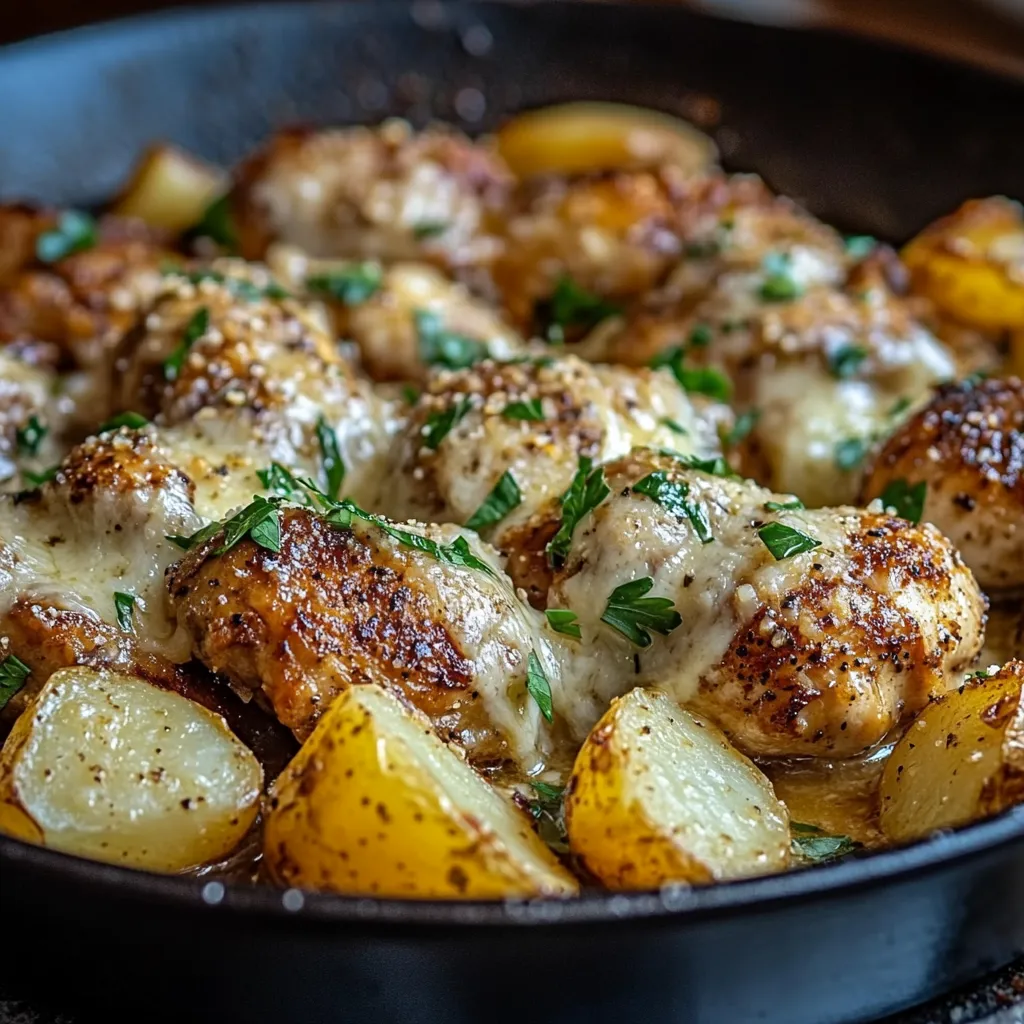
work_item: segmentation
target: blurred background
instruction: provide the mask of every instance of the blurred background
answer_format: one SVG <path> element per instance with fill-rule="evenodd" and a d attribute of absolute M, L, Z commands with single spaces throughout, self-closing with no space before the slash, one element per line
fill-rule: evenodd
<path fill-rule="evenodd" d="M 710 11 L 751 20 L 824 24 L 917 45 L 958 58 L 977 62 L 1011 74 L 1024 75 L 1024 0 L 657 0 L 657 2 L 677 2 Z M 160 7 L 203 5 L 200 0 L 43 0 L 37 3 L 7 4 L 0 22 L 0 43 L 58 29 Z"/>

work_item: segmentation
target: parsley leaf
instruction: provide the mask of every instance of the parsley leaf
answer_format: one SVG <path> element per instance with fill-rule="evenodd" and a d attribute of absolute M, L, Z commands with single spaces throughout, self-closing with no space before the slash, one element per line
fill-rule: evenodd
<path fill-rule="evenodd" d="M 192 346 L 209 328 L 209 308 L 203 305 L 195 311 L 186 325 L 181 342 L 164 362 L 163 367 L 165 379 L 169 381 L 176 380 L 180 373 L 184 363 Z"/>
<path fill-rule="evenodd" d="M 419 342 L 419 355 L 426 365 L 439 365 L 451 369 L 464 369 L 489 357 L 489 351 L 487 345 L 480 341 L 449 331 L 443 327 L 440 317 L 435 313 L 419 309 L 413 313 Z"/>
<path fill-rule="evenodd" d="M 435 451 L 454 426 L 462 420 L 472 408 L 472 402 L 469 396 L 464 396 L 442 411 L 430 413 L 422 429 L 425 447 Z"/>
<path fill-rule="evenodd" d="M 648 647 L 652 641 L 649 629 L 665 636 L 680 625 L 682 620 L 669 598 L 649 598 L 644 596 L 652 589 L 654 581 L 651 577 L 645 577 L 622 585 L 614 589 L 608 600 L 602 621 L 616 629 L 637 646 Z"/>
<path fill-rule="evenodd" d="M 694 326 L 691 331 L 688 340 L 689 347 L 699 347 L 697 348 L 707 347 L 713 339 L 713 331 L 710 325 L 705 323 L 701 323 Z"/>
<path fill-rule="evenodd" d="M 658 422 L 674 433 L 680 436 L 688 436 L 689 431 L 673 419 L 668 417 L 662 417 Z"/>
<path fill-rule="evenodd" d="M 565 855 L 569 853 L 564 811 L 564 788 L 540 781 L 529 781 L 538 798 L 529 802 L 530 813 L 536 821 L 538 835 L 554 852 Z"/>
<path fill-rule="evenodd" d="M 257 470 L 257 476 L 264 488 L 283 498 L 290 500 L 299 504 L 308 504 L 309 500 L 306 493 L 292 473 L 278 462 L 273 461 L 268 469 L 262 470 Z"/>
<path fill-rule="evenodd" d="M 16 693 L 22 689 L 27 678 L 31 673 L 31 669 L 14 654 L 10 654 L 0 662 L 0 710 L 2 710 Z"/>
<path fill-rule="evenodd" d="M 491 526 L 497 523 L 522 502 L 521 492 L 511 472 L 506 471 L 479 507 L 465 524 L 467 528 L 478 530 Z"/>
<path fill-rule="evenodd" d="M 685 365 L 685 347 L 678 345 L 659 352 L 648 364 L 651 369 L 668 368 L 685 392 L 703 394 L 718 400 L 725 401 L 731 396 L 732 388 L 729 379 L 720 371 L 712 367 L 700 367 L 692 368 Z"/>
<path fill-rule="evenodd" d="M 199 284 L 205 281 L 210 281 L 221 285 L 234 296 L 245 301 L 255 301 L 263 297 L 279 299 L 289 297 L 289 293 L 277 282 L 272 281 L 262 289 L 246 278 L 231 276 L 207 268 L 183 274 L 192 284 Z M 164 273 L 182 273 L 181 269 L 172 267 Z"/>
<path fill-rule="evenodd" d="M 794 853 L 816 862 L 822 862 L 846 855 L 858 849 L 860 845 L 849 836 L 829 834 L 815 826 L 791 821 L 792 844 Z"/>
<path fill-rule="evenodd" d="M 710 522 L 706 508 L 687 500 L 690 486 L 685 482 L 672 481 L 664 471 L 655 471 L 646 476 L 632 486 L 632 490 L 652 498 L 668 511 L 676 516 L 688 518 L 702 544 L 710 543 L 714 539 L 711 531 Z"/>
<path fill-rule="evenodd" d="M 114 600 L 117 622 L 120 629 L 126 632 L 134 632 L 133 616 L 136 600 L 133 595 L 121 592 L 114 592 Z"/>
<path fill-rule="evenodd" d="M 575 328 L 582 332 L 591 329 L 604 320 L 621 313 L 622 308 L 581 287 L 568 275 L 563 275 L 557 282 L 554 290 L 548 299 L 537 303 L 536 318 L 540 327 L 540 332 L 551 344 L 563 344 L 566 340 L 566 328 Z"/>
<path fill-rule="evenodd" d="M 25 425 L 16 429 L 16 441 L 18 452 L 29 457 L 37 455 L 42 442 L 49 432 L 49 428 L 42 424 L 33 413 Z"/>
<path fill-rule="evenodd" d="M 896 515 L 913 523 L 920 523 L 926 496 L 927 484 L 925 480 L 911 486 L 906 479 L 900 478 L 888 483 L 882 493 L 881 500 L 884 507 L 895 509 Z"/>
<path fill-rule="evenodd" d="M 791 256 L 787 253 L 770 253 L 763 259 L 762 268 L 766 276 L 758 292 L 764 302 L 779 302 L 790 301 L 800 297 L 804 291 L 803 286 L 793 277 Z"/>
<path fill-rule="evenodd" d="M 536 422 L 545 420 L 545 416 L 540 398 L 527 399 L 529 400 L 518 401 L 507 404 L 501 414 L 507 419 Z"/>
<path fill-rule="evenodd" d="M 58 464 L 37 473 L 29 470 L 22 470 L 22 474 L 26 481 L 35 488 L 53 480 L 56 476 L 60 468 Z"/>
<path fill-rule="evenodd" d="M 131 411 L 125 411 L 102 423 L 97 430 L 98 434 L 116 430 L 124 427 L 130 429 L 140 429 L 148 425 L 149 421 L 139 413 Z"/>
<path fill-rule="evenodd" d="M 553 721 L 553 710 L 550 684 L 539 659 L 534 651 L 531 651 L 528 657 L 526 686 L 527 690 L 537 704 L 543 716 L 549 723 Z"/>
<path fill-rule="evenodd" d="M 739 444 L 749 435 L 756 425 L 760 417 L 761 413 L 759 409 L 750 409 L 739 415 L 730 431 L 726 434 L 724 441 L 727 447 L 734 447 Z"/>
<path fill-rule="evenodd" d="M 92 248 L 97 244 L 98 238 L 95 220 L 88 214 L 73 210 L 67 210 L 60 214 L 57 224 L 54 228 L 39 235 L 36 242 L 36 255 L 39 261 L 47 264 L 56 262 L 71 254 Z"/>
<path fill-rule="evenodd" d="M 232 213 L 229 193 L 225 193 L 207 206 L 200 220 L 192 230 L 192 234 L 197 237 L 208 237 L 219 245 L 231 250 L 236 250 L 238 246 L 237 232 Z"/>
<path fill-rule="evenodd" d="M 782 503 L 770 501 L 764 503 L 764 508 L 769 511 L 798 510 L 806 508 L 800 499 L 794 499 L 793 501 Z"/>
<path fill-rule="evenodd" d="M 900 417 L 909 410 L 913 403 L 911 399 L 907 396 L 900 396 L 888 411 L 886 415 L 891 418 L 895 419 Z"/>
<path fill-rule="evenodd" d="M 849 379 L 856 374 L 861 364 L 867 357 L 869 353 L 863 346 L 848 344 L 839 347 L 829 352 L 827 358 L 829 371 L 837 379 Z"/>
<path fill-rule="evenodd" d="M 597 507 L 610 493 L 601 466 L 592 471 L 592 460 L 587 457 L 581 457 L 571 485 L 561 497 L 562 519 L 558 530 L 545 549 L 552 567 L 558 568 L 565 562 L 571 543 L 573 532 L 580 521 Z"/>
<path fill-rule="evenodd" d="M 554 631 L 577 639 L 581 639 L 581 632 L 576 613 L 565 609 L 546 609 L 545 615 L 549 624 Z"/>
<path fill-rule="evenodd" d="M 165 539 L 186 551 L 204 542 L 217 534 L 221 528 L 221 524 L 218 520 L 208 524 L 189 536 L 165 535 Z"/>
<path fill-rule="evenodd" d="M 837 468 L 843 471 L 851 471 L 861 465 L 867 453 L 868 442 L 866 438 L 851 437 L 836 443 L 833 454 L 834 462 Z"/>
<path fill-rule="evenodd" d="M 316 432 L 321 454 L 321 462 L 326 484 L 326 494 L 333 499 L 338 497 L 346 475 L 346 467 L 340 452 L 336 433 L 321 414 L 316 425 Z"/>
<path fill-rule="evenodd" d="M 444 234 L 449 229 L 449 224 L 442 221 L 422 221 L 413 226 L 413 236 L 418 240 L 427 240 Z"/>
<path fill-rule="evenodd" d="M 371 262 L 361 262 L 322 274 L 313 275 L 307 278 L 305 284 L 310 291 L 324 295 L 349 306 L 363 304 L 378 291 L 382 282 L 383 273 L 379 264 Z"/>
<path fill-rule="evenodd" d="M 402 395 L 405 402 L 410 405 L 414 405 L 418 402 L 421 392 L 416 388 L 411 385 L 407 384 L 402 386 Z"/>
<path fill-rule="evenodd" d="M 878 244 L 877 239 L 869 235 L 858 235 L 856 236 L 850 236 L 845 239 L 845 249 L 847 256 L 856 261 L 860 261 L 873 252 Z"/>
<path fill-rule="evenodd" d="M 759 537 L 768 549 L 775 560 L 780 561 L 814 549 L 821 545 L 820 541 L 792 527 L 780 522 L 771 522 L 760 527 L 757 531 Z"/>
<path fill-rule="evenodd" d="M 688 468 L 723 478 L 735 478 L 739 476 L 732 468 L 723 456 L 716 456 L 705 458 L 694 455 L 687 455 L 668 449 L 656 449 L 662 454 L 674 458 Z"/>
<path fill-rule="evenodd" d="M 216 555 L 223 555 L 248 536 L 258 545 L 274 553 L 280 552 L 280 523 L 278 503 L 281 499 L 255 496 L 250 504 L 237 513 L 223 524 L 224 543 L 212 553 Z"/>

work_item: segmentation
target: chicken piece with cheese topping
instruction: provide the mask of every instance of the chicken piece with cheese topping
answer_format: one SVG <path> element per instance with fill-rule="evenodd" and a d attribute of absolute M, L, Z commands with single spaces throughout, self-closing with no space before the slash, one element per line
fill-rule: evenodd
<path fill-rule="evenodd" d="M 318 257 L 411 260 L 422 258 L 448 267 L 477 262 L 489 256 L 495 245 L 487 226 L 492 213 L 501 208 L 512 179 L 500 158 L 489 149 L 442 125 L 416 133 L 404 121 L 390 120 L 378 126 L 280 133 L 238 169 L 232 203 L 243 257 L 261 260 L 274 240 L 295 245 Z"/>
<path fill-rule="evenodd" d="M 582 738 L 612 698 L 637 685 L 665 689 L 684 705 L 716 722 L 742 751 L 755 756 L 849 757 L 870 749 L 933 696 L 958 683 L 982 646 L 985 600 L 953 546 L 932 527 L 854 508 L 806 510 L 792 499 L 741 480 L 711 475 L 670 457 L 640 450 L 606 467 L 607 495 L 576 523 L 547 596 L 549 608 L 573 612 L 583 637 L 563 667 L 554 703 L 568 716 L 573 735 Z"/>
<path fill-rule="evenodd" d="M 60 381 L 52 366 L 36 361 L 32 350 L 20 351 L 16 345 L 0 350 L 0 487 L 17 489 L 19 485 L 27 483 L 53 465 L 61 452 L 61 439 L 74 408 L 72 400 L 61 392 Z"/>
<path fill-rule="evenodd" d="M 178 620 L 192 637 L 195 656 L 242 694 L 260 693 L 282 723 L 304 739 L 335 696 L 353 684 L 382 684 L 427 714 L 444 737 L 460 741 L 478 766 L 495 765 L 511 760 L 528 769 L 541 762 L 549 742 L 539 706 L 526 689 L 531 653 L 550 673 L 554 660 L 537 613 L 519 601 L 491 551 L 453 526 L 400 525 L 347 510 L 325 517 L 310 510 L 285 508 L 273 513 L 280 540 L 269 548 L 248 537 L 223 554 L 219 535 L 194 548 L 172 571 L 167 582 Z"/>
<path fill-rule="evenodd" d="M 320 478 L 334 492 L 343 484 L 347 493 L 359 495 L 371 480 L 376 485 L 377 466 L 394 429 L 393 404 L 379 398 L 339 354 L 317 308 L 287 295 L 262 267 L 224 259 L 198 272 L 169 275 L 152 309 L 124 341 L 117 360 L 117 407 L 152 416 L 160 427 L 176 430 L 175 438 L 194 436 L 200 444 L 215 443 L 225 418 L 241 418 L 249 433 L 242 443 L 268 466 L 271 461 Z"/>
<path fill-rule="evenodd" d="M 701 398 L 691 401 L 669 374 L 590 364 L 572 356 L 502 364 L 488 361 L 461 371 L 435 373 L 413 411 L 401 438 L 391 451 L 391 470 L 384 477 L 377 505 L 396 517 L 465 524 L 481 532 L 501 550 L 531 549 L 531 515 L 570 487 L 582 457 L 596 464 L 624 455 L 636 445 L 662 447 L 706 457 L 721 453 L 716 425 L 730 416 L 726 408 Z"/>
<path fill-rule="evenodd" d="M 863 500 L 881 498 L 905 515 L 932 523 L 950 538 L 985 589 L 1002 590 L 1024 586 L 1024 385 L 1018 378 L 952 384 L 940 390 L 932 400 L 890 438 L 875 458 L 864 483 Z"/>
<path fill-rule="evenodd" d="M 342 262 L 310 259 L 294 246 L 274 245 L 268 253 L 268 265 L 291 286 L 326 302 L 336 336 L 354 342 L 359 351 L 361 365 L 374 381 L 422 381 L 432 365 L 465 366 L 485 356 L 503 361 L 526 353 L 529 347 L 494 307 L 471 295 L 465 286 L 451 280 L 429 264 L 401 262 L 385 267 L 373 261 Z"/>

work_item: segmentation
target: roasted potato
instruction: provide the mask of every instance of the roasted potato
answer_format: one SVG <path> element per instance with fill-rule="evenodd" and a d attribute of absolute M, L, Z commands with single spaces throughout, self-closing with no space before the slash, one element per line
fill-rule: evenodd
<path fill-rule="evenodd" d="M 927 297 L 941 314 L 970 327 L 995 330 L 1024 328 L 1024 216 L 1021 205 L 1002 196 L 965 202 L 958 210 L 928 226 L 903 249 L 902 257 L 910 272 L 912 290 Z"/>
<path fill-rule="evenodd" d="M 256 818 L 263 774 L 253 754 L 236 739 L 221 717 L 181 696 L 132 677 L 77 666 L 55 672 L 16 723 L 0 754 L 0 831 L 79 856 L 162 872 L 178 872 L 224 856 L 237 845 Z"/>
<path fill-rule="evenodd" d="M 922 838 L 936 830 L 963 825 L 994 814 L 1024 800 L 1024 710 L 1021 706 L 1021 688 L 1024 681 L 1024 661 L 1011 661 L 994 675 L 976 679 L 934 701 L 919 714 L 890 755 L 881 782 L 880 826 L 888 839 L 899 842 Z"/>
<path fill-rule="evenodd" d="M 576 758 L 566 797 L 566 820 L 570 848 L 596 877 L 611 889 L 647 889 L 675 882 L 703 883 L 783 870 L 791 858 L 788 815 L 766 778 L 751 761 L 734 749 L 718 728 L 680 708 L 664 693 L 637 688 L 615 701 L 591 733 Z"/>
<path fill-rule="evenodd" d="M 176 233 L 183 232 L 197 224 L 210 204 L 228 185 L 227 175 L 222 171 L 172 146 L 156 145 L 148 149 L 140 160 L 120 197 L 113 205 L 112 212 L 125 217 L 137 217 L 151 226 Z"/>
<path fill-rule="evenodd" d="M 339 696 L 273 788 L 264 835 L 265 862 L 274 878 L 285 884 L 352 894 L 423 898 L 488 898 L 573 895 L 579 886 L 534 832 L 528 819 L 473 770 L 454 749 L 439 740 L 425 716 L 407 709 L 394 695 L 372 685 L 358 685 Z"/>
<path fill-rule="evenodd" d="M 710 138 L 686 122 L 659 112 L 621 104 L 594 102 L 572 102 L 520 114 L 507 123 L 497 135 L 498 150 L 514 173 L 522 178 L 543 174 L 574 174 L 613 169 L 631 169 L 669 164 L 695 174 L 709 170 L 717 161 L 716 148 Z"/>

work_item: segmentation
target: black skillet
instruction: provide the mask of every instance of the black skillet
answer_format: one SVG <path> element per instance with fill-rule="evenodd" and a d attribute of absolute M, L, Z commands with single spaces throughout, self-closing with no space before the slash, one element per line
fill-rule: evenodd
<path fill-rule="evenodd" d="M 231 888 L 98 866 L 0 838 L 0 969 L 12 983 L 99 1002 L 108 1021 L 122 1005 L 136 1004 L 133 1020 L 297 1022 L 651 1022 L 818 1024 L 872 1019 L 945 991 L 1024 951 L 1024 812 L 905 849 L 772 878 L 658 895 L 589 896 L 571 904 L 416 904 Z M 110 193 L 146 141 L 169 138 L 211 158 L 230 163 L 278 125 L 376 120 L 394 113 L 461 121 L 472 131 L 492 127 L 513 110 L 573 98 L 610 98 L 692 115 L 720 112 L 718 138 L 730 167 L 755 170 L 841 227 L 899 240 L 967 196 L 1001 192 L 1024 197 L 1024 85 L 915 54 L 833 34 L 733 24 L 669 7 L 441 5 L 428 0 L 411 5 L 278 5 L 166 14 L 82 30 L 0 51 L 0 195 L 84 204 Z"/>

